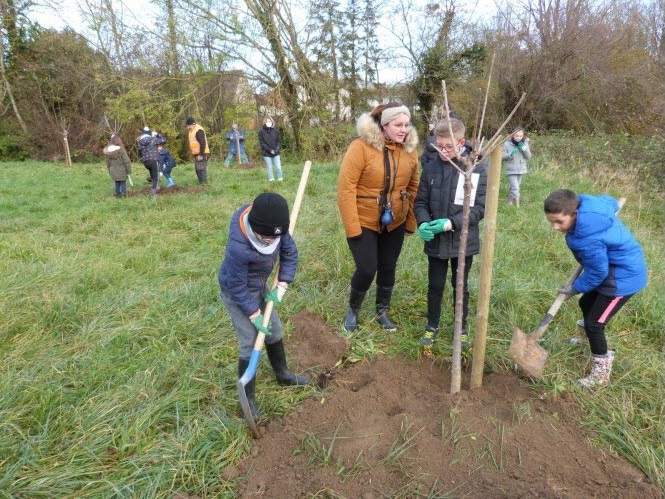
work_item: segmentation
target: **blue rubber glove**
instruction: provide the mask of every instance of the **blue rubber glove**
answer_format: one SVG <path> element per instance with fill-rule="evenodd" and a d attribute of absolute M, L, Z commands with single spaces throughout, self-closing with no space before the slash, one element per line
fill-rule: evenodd
<path fill-rule="evenodd" d="M 282 301 L 287 289 L 288 285 L 287 283 L 279 282 L 273 289 L 265 298 L 265 302 L 273 301 L 273 307 L 276 308 L 281 305 Z"/>
<path fill-rule="evenodd" d="M 452 225 L 451 221 L 447 218 L 440 219 L 434 220 L 429 223 L 429 227 L 433 234 L 437 234 L 448 231 L 452 229 Z"/>
<path fill-rule="evenodd" d="M 421 238 L 426 242 L 430 241 L 434 238 L 434 234 L 431 229 L 429 222 L 422 222 L 418 228 L 418 233 Z"/>
<path fill-rule="evenodd" d="M 264 333 L 267 336 L 271 336 L 272 334 L 270 330 L 271 324 L 269 323 L 267 327 L 263 327 L 264 314 L 260 313 L 254 317 L 255 318 L 250 317 L 257 331 Z"/>

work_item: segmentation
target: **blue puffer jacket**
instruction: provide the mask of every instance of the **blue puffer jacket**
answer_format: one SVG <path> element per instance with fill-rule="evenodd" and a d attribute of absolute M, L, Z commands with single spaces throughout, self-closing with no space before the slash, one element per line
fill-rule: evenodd
<path fill-rule="evenodd" d="M 583 267 L 583 272 L 573 285 L 576 291 L 584 293 L 594 290 L 606 296 L 625 296 L 635 294 L 647 285 L 647 274 L 645 258 L 641 247 L 634 237 L 615 214 L 619 207 L 617 200 L 608 195 L 594 196 L 580 195 L 580 202 L 574 227 L 566 235 L 566 242 L 576 259 Z"/>
<path fill-rule="evenodd" d="M 291 235 L 287 233 L 281 236 L 280 241 L 274 253 L 270 255 L 261 254 L 256 250 L 243 231 L 241 217 L 245 212 L 249 213 L 250 204 L 246 204 L 235 212 L 230 223 L 228 242 L 226 246 L 225 255 L 219 270 L 218 281 L 221 289 L 227 291 L 238 306 L 247 316 L 251 315 L 263 305 L 262 300 L 267 282 L 278 257 L 280 262 L 279 275 L 279 281 L 289 283 L 293 281 L 297 267 L 298 253 L 296 245 Z"/>

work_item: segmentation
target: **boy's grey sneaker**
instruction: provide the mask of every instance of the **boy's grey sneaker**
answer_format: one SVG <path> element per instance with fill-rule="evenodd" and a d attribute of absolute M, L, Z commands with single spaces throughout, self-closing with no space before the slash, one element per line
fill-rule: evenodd
<path fill-rule="evenodd" d="M 431 326 L 427 325 L 423 333 L 420 338 L 420 341 L 422 345 L 427 347 L 431 346 L 438 335 L 438 329 Z"/>
<path fill-rule="evenodd" d="M 583 329 L 584 327 L 584 319 L 580 319 L 576 321 L 577 328 L 578 327 Z"/>

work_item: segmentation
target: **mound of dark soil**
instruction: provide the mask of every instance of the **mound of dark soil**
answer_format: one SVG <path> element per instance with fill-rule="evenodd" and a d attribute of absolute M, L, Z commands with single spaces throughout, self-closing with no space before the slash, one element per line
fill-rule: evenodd
<path fill-rule="evenodd" d="M 223 470 L 224 477 L 237 480 L 243 497 L 293 498 L 298 497 L 372 498 L 389 497 L 629 497 L 658 498 L 662 493 L 642 472 L 621 459 L 589 445 L 589 435 L 581 429 L 576 407 L 571 397 L 553 397 L 536 394 L 530 385 L 509 372 L 487 373 L 480 390 L 468 391 L 468 372 L 463 379 L 463 392 L 451 397 L 449 363 L 427 357 L 415 362 L 402 358 L 378 357 L 372 361 L 350 365 L 338 364 L 347 349 L 344 337 L 329 329 L 320 318 L 304 313 L 290 318 L 296 329 L 286 343 L 292 365 L 312 369 L 321 385 L 328 385 L 319 395 L 304 402 L 291 414 L 282 418 L 273 416 L 261 426 L 262 439 L 255 440 L 250 456 L 234 470 Z"/>

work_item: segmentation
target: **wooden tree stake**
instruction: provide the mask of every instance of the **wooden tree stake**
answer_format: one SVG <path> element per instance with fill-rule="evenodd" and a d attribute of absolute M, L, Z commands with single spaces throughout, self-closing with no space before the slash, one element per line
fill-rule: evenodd
<path fill-rule="evenodd" d="M 502 148 L 497 146 L 490 155 L 485 212 L 485 227 L 482 239 L 481 262 L 477 303 L 476 330 L 474 341 L 473 357 L 470 386 L 472 390 L 481 387 L 484 367 L 485 353 L 490 301 L 494 250 L 497 225 L 498 200 L 499 196 Z"/>

